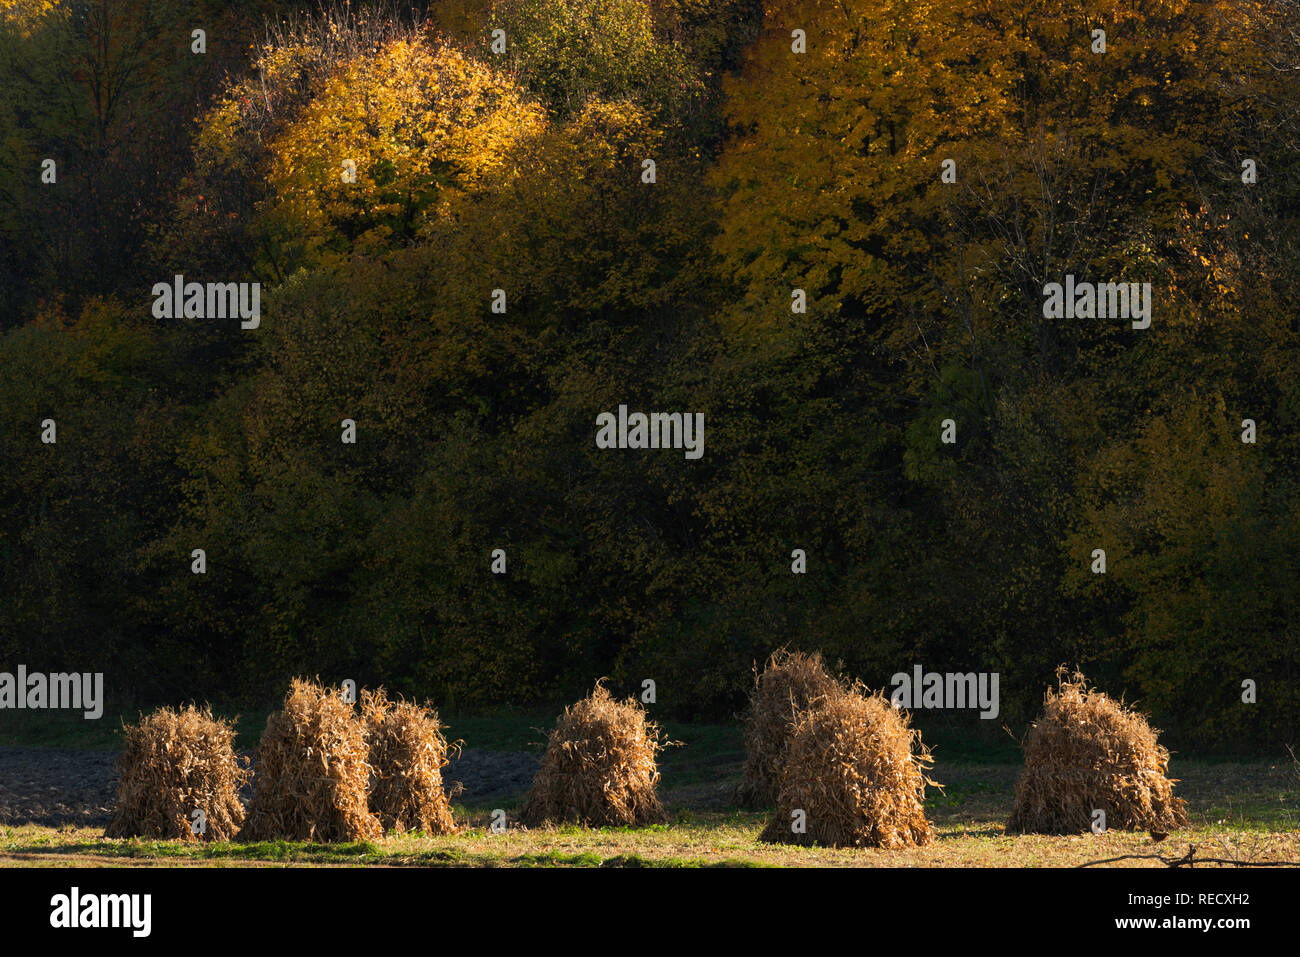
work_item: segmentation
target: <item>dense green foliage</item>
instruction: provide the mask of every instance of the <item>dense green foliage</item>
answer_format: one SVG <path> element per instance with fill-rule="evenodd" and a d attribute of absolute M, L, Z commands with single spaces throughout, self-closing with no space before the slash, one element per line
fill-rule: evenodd
<path fill-rule="evenodd" d="M 1031 718 L 1056 664 L 1069 661 L 1191 742 L 1289 741 L 1300 704 L 1300 258 L 1300 4 L 1239 1 L 772 0 L 478 0 L 413 7 L 228 4 L 106 0 L 70 5 L 5 0 L 0 9 L 0 551 L 0 666 L 106 671 L 110 686 L 137 699 L 264 700 L 296 673 L 377 682 L 457 708 L 575 696 L 603 674 L 629 690 L 654 677 L 661 707 L 678 716 L 728 715 L 748 688 L 751 663 L 779 645 L 818 649 L 875 687 L 910 669 L 1000 672 L 1003 722 Z M 706 455 L 597 449 L 594 416 L 618 408 L 705 413 Z M 262 326 L 152 316 L 150 288 L 178 273 L 200 281 L 261 281 Z M 1042 287 L 1064 277 L 1153 283 L 1151 329 L 1112 319 L 1043 319 Z M 1259 683 L 1259 704 L 1240 704 L 1242 680 Z M 194 27 L 207 29 L 208 53 L 189 52 Z M 58 183 L 40 182 L 43 158 L 58 160 Z M 58 444 L 39 441 L 44 418 L 57 420 Z M 207 574 L 190 573 L 192 549 L 206 550 Z M 792 550 L 807 551 L 807 574 L 791 574 Z M 506 575 L 489 571 L 494 548 L 508 554 Z M 1089 51 L 1096 27 L 1108 31 L 1107 53 Z M 1241 442 L 1242 419 L 1257 422 L 1258 443 Z M 343 419 L 356 421 L 357 444 L 340 442 Z M 1257 162 L 1259 183 L 1241 182 L 1245 158 Z M 806 30 L 807 52 L 792 53 L 791 30 Z M 956 445 L 939 441 L 943 420 L 956 422 Z"/>

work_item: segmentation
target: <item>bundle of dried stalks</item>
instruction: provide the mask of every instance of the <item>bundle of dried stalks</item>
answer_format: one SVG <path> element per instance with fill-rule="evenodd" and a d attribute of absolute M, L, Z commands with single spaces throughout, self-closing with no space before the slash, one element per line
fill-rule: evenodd
<path fill-rule="evenodd" d="M 1172 831 L 1189 823 L 1184 802 L 1173 796 L 1174 781 L 1167 776 L 1169 755 L 1145 717 L 1088 685 L 1083 675 L 1077 672 L 1070 677 L 1062 667 L 1057 674 L 1058 689 L 1046 692 L 1043 713 L 1031 728 L 1025 743 L 1026 767 L 1016 787 L 1015 801 L 1007 831 L 1058 834 L 1089 832 L 1097 809 L 1105 812 L 1106 828 Z"/>
<path fill-rule="evenodd" d="M 377 837 L 382 833 L 378 819 L 368 811 L 369 762 L 365 726 L 351 704 L 347 703 L 339 689 L 328 689 L 309 681 L 295 679 L 286 697 L 283 711 L 272 713 L 257 749 L 253 798 L 246 823 L 239 836 L 241 840 L 359 841 Z"/>
<path fill-rule="evenodd" d="M 585 825 L 643 825 L 665 822 L 667 816 L 655 792 L 659 777 L 655 755 L 663 746 L 656 723 L 648 720 L 642 706 L 633 697 L 622 702 L 614 700 L 599 683 L 589 697 L 566 708 L 549 737 L 548 746 L 520 816 L 527 826 L 576 821 Z"/>
<path fill-rule="evenodd" d="M 422 831 L 427 834 L 447 834 L 455 831 L 450 803 L 443 786 L 442 769 L 448 762 L 448 748 L 436 712 L 411 702 L 388 700 L 382 688 L 362 695 L 362 714 L 366 727 L 371 771 L 369 808 L 378 816 L 383 827 L 400 831 Z"/>
<path fill-rule="evenodd" d="M 755 669 L 755 682 L 745 717 L 746 758 L 742 779 L 735 796 L 736 803 L 748 807 L 770 807 L 775 803 L 791 730 L 800 714 L 814 700 L 841 686 L 841 682 L 827 670 L 819 653 L 807 654 L 781 649 L 772 654 L 761 674 Z"/>
<path fill-rule="evenodd" d="M 924 775 L 932 760 L 904 711 L 896 710 L 881 693 L 869 694 L 857 684 L 832 689 L 799 714 L 792 729 L 778 793 L 776 812 L 758 839 L 769 843 L 896 848 L 927 844 L 934 838 L 923 807 L 925 785 L 934 783 Z"/>
<path fill-rule="evenodd" d="M 164 707 L 141 719 L 137 725 L 125 727 L 124 749 L 118 759 L 119 781 L 115 810 L 104 834 L 108 837 L 141 837 L 187 840 L 231 840 L 246 816 L 238 794 L 248 777 L 247 760 L 235 756 L 233 723 L 214 717 L 207 705 L 201 711 L 191 705 L 179 710 Z"/>

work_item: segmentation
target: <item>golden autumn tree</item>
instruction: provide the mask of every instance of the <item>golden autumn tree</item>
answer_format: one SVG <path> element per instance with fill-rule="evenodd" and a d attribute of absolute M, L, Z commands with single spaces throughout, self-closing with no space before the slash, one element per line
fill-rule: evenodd
<path fill-rule="evenodd" d="M 0 25 L 25 36 L 29 34 L 41 20 L 58 6 L 57 0 L 0 0 Z"/>
<path fill-rule="evenodd" d="M 974 129 L 984 129 L 996 136 L 1006 132 L 1006 77 L 952 69 L 949 62 L 996 41 L 989 30 L 969 30 L 954 9 L 904 0 L 877 3 L 783 3 L 770 6 L 763 32 L 746 53 L 742 73 L 728 87 L 728 115 L 737 134 L 722 157 L 715 182 L 725 197 L 719 250 L 742 284 L 744 304 L 734 321 L 777 329 L 788 324 L 791 287 L 807 291 L 811 314 L 833 318 L 853 300 L 871 312 L 899 306 L 905 266 L 928 253 L 924 218 L 933 217 L 940 197 L 927 186 L 938 177 L 937 162 Z"/>
<path fill-rule="evenodd" d="M 539 132 L 545 121 L 541 108 L 528 102 L 509 78 L 435 39 L 419 34 L 388 41 L 378 50 L 345 63 L 268 143 L 263 170 L 268 194 L 258 207 L 258 220 L 278 251 L 280 272 L 332 252 L 383 248 L 419 237 L 435 218 L 447 215 L 455 194 L 471 191 L 502 162 L 516 144 Z M 230 124 L 241 105 L 233 94 L 219 106 L 210 121 L 210 135 Z"/>
<path fill-rule="evenodd" d="M 282 281 L 295 270 L 356 250 L 378 251 L 413 241 L 446 209 L 456 193 L 469 192 L 515 145 L 540 131 L 545 114 L 510 76 L 432 26 L 415 22 L 394 7 L 338 6 L 271 26 L 267 40 L 255 50 L 249 70 L 231 79 L 199 121 L 194 138 L 194 164 L 177 197 L 174 221 L 159 230 L 160 256 L 183 247 L 191 271 L 231 262 L 271 283 Z"/>
<path fill-rule="evenodd" d="M 454 194 L 474 190 L 484 178 L 504 162 L 515 145 L 540 131 L 545 121 L 541 108 L 526 102 L 509 78 L 449 47 L 418 39 L 395 41 L 377 54 L 349 65 L 272 145 L 268 181 L 273 194 L 266 211 L 268 218 L 305 234 L 308 254 L 316 247 L 377 246 L 414 238 L 426 229 L 429 219 L 448 214 Z"/>
<path fill-rule="evenodd" d="M 1148 219 L 1161 227 L 1172 225 L 1199 185 L 1197 164 L 1208 148 L 1241 139 L 1250 86 L 1264 83 L 1250 16 L 1229 17 L 1255 5 L 1248 0 L 1129 2 L 1064 0 L 938 4 L 924 0 L 782 0 L 769 6 L 762 36 L 749 48 L 741 75 L 729 86 L 728 113 L 736 133 L 723 157 L 716 181 L 725 196 L 720 250 L 746 296 L 732 323 L 790 329 L 790 287 L 807 290 L 810 320 L 837 324 L 843 333 L 866 332 L 873 316 L 884 324 L 869 335 L 892 349 L 913 351 L 936 370 L 946 363 L 941 348 L 969 361 L 981 342 L 1008 336 L 1018 351 L 1046 356 L 1074 339 L 1074 329 L 1047 330 L 1033 316 L 1041 286 L 1071 268 L 1082 274 L 1094 263 L 1133 264 L 1145 256 L 1133 225 Z M 943 182 L 946 160 L 953 160 L 953 183 Z"/>

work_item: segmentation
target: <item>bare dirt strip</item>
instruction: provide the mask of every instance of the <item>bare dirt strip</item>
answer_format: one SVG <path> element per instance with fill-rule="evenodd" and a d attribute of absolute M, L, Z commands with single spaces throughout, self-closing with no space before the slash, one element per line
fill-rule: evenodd
<path fill-rule="evenodd" d="M 0 747 L 0 825 L 22 825 L 103 827 L 108 823 L 116 796 L 117 774 L 114 762 L 118 752 L 75 749 Z M 537 767 L 537 758 L 526 752 L 502 752 L 470 749 L 462 752 L 444 771 L 444 779 L 450 788 L 458 782 L 463 789 L 452 800 L 479 802 L 526 792 Z"/>

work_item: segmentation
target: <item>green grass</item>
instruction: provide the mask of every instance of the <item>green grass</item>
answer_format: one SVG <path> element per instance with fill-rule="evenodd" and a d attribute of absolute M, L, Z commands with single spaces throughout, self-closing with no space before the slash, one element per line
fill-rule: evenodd
<path fill-rule="evenodd" d="M 0 746 L 15 747 L 56 747 L 95 750 L 114 750 L 120 748 L 121 713 L 107 709 L 99 719 L 88 720 L 79 712 L 49 710 L 35 711 L 7 709 L 0 713 Z"/>
<path fill-rule="evenodd" d="M 547 731 L 554 726 L 556 715 L 550 711 L 514 709 L 499 709 L 473 715 L 439 713 L 439 717 L 445 726 L 444 733 L 450 741 L 461 740 L 465 747 L 497 751 L 541 751 L 545 745 Z"/>
<path fill-rule="evenodd" d="M 1064 836 L 1008 835 L 1004 829 L 1020 767 L 1016 764 L 937 763 L 933 775 L 946 786 L 927 793 L 926 811 L 938 835 L 933 845 L 905 850 L 809 848 L 767 845 L 756 840 L 769 814 L 729 806 L 730 790 L 738 780 L 739 764 L 718 764 L 718 779 L 701 783 L 695 769 L 665 767 L 661 791 L 670 815 L 669 823 L 657 826 L 588 828 L 573 825 L 525 830 L 513 822 L 504 835 L 490 830 L 492 807 L 458 803 L 453 810 L 461 831 L 453 835 L 392 834 L 363 843 L 319 844 L 284 841 L 203 844 L 148 840 L 105 840 L 99 830 L 84 828 L 0 827 L 0 866 L 356 866 L 557 867 L 923 866 L 1070 866 L 1126 854 L 1180 856 L 1195 845 L 1199 856 L 1261 861 L 1300 861 L 1300 780 L 1291 764 L 1200 762 L 1181 758 L 1174 766 L 1179 792 L 1188 802 L 1192 824 L 1157 846 L 1144 831 Z M 728 745 L 726 738 L 707 731 L 697 739 L 703 752 Z M 1128 866 L 1164 866 L 1157 860 L 1140 856 Z M 521 794 L 497 806 L 516 807 Z"/>
<path fill-rule="evenodd" d="M 558 868 L 647 867 L 891 866 L 922 867 L 1071 866 L 1126 854 L 1180 856 L 1195 845 L 1199 856 L 1258 861 L 1300 861 L 1300 838 L 1294 815 L 1269 822 L 1249 819 L 1213 821 L 1193 808 L 1193 824 L 1156 846 L 1144 832 L 1114 832 L 1069 836 L 1007 835 L 1003 830 L 1007 799 L 993 800 L 987 791 L 954 781 L 946 800 L 928 807 L 938 838 L 928 847 L 900 850 L 793 847 L 758 843 L 757 837 L 767 818 L 763 812 L 682 808 L 669 797 L 670 824 L 649 828 L 585 828 L 576 826 L 524 829 L 513 824 L 503 835 L 491 832 L 489 814 L 458 805 L 454 812 L 463 829 L 455 835 L 390 834 L 369 842 L 328 844 L 282 841 L 206 844 L 150 840 L 105 840 L 95 828 L 0 827 L 0 866 L 272 866 L 549 867 Z M 1142 855 L 1128 865 L 1163 867 L 1163 863 Z M 973 773 L 997 776 L 1005 770 L 994 766 Z"/>
<path fill-rule="evenodd" d="M 99 719 L 85 719 L 81 711 L 44 710 L 40 711 L 6 710 L 0 714 L 0 747 L 51 747 L 86 750 L 119 750 L 122 744 L 122 728 L 124 724 L 135 724 L 139 719 L 139 711 L 119 705 L 114 707 L 107 706 Z M 266 710 L 248 710 L 240 711 L 213 709 L 216 715 L 236 720 L 237 749 L 252 750 L 259 740 L 270 712 Z"/>

